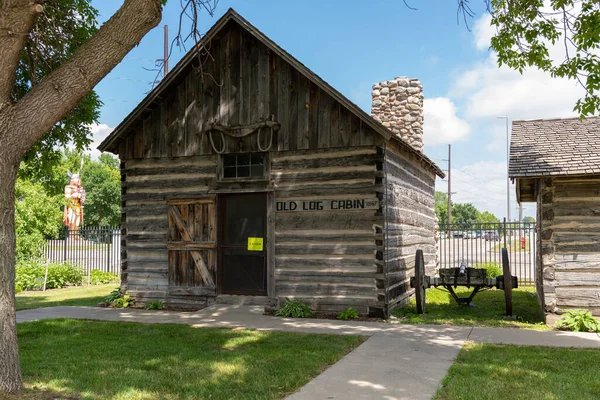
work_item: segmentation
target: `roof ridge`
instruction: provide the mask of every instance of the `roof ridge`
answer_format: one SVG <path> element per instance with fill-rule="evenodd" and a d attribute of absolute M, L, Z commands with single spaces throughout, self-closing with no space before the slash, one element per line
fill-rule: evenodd
<path fill-rule="evenodd" d="M 563 121 L 574 120 L 578 119 L 582 121 L 593 119 L 599 119 L 600 117 L 600 116 L 590 116 L 592 117 L 587 117 L 583 119 L 580 118 L 582 117 L 568 117 L 560 118 L 562 117 L 550 118 L 540 118 L 532 119 L 516 120 L 512 121 L 513 125 L 515 123 L 529 122 L 542 121 Z"/>

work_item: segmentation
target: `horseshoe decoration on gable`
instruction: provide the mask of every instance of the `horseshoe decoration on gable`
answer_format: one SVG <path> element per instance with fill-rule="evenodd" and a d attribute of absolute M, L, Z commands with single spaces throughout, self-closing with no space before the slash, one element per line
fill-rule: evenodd
<path fill-rule="evenodd" d="M 234 138 L 242 138 L 255 133 L 258 132 L 256 137 L 257 141 L 257 147 L 261 152 L 265 152 L 269 151 L 272 145 L 273 133 L 280 129 L 281 125 L 273 120 L 273 115 L 269 120 L 264 120 L 248 125 L 226 126 L 216 123 L 209 123 L 205 131 L 209 137 L 212 148 L 218 154 L 222 154 L 225 150 L 225 135 Z M 214 143 L 213 135 L 214 131 L 220 133 L 222 146 L 219 150 Z M 267 145 L 265 147 L 260 143 L 264 140 L 261 135 L 263 130 L 269 129 L 269 133 Z"/>

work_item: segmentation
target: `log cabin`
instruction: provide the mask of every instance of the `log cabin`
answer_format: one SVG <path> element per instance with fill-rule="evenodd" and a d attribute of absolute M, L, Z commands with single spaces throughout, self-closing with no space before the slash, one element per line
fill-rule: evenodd
<path fill-rule="evenodd" d="M 600 118 L 593 117 L 583 120 L 578 118 L 513 121 L 510 151 L 509 177 L 516 182 L 517 202 L 535 202 L 537 206 L 536 228 L 538 232 L 536 270 L 536 281 L 538 300 L 543 310 L 553 313 L 560 313 L 568 309 L 587 309 L 600 316 Z"/>
<path fill-rule="evenodd" d="M 286 298 L 302 300 L 318 312 L 335 313 L 352 306 L 362 315 L 388 316 L 392 309 L 409 301 L 413 292 L 408 285 L 417 248 L 423 249 L 429 270 L 435 267 L 435 243 L 434 182 L 445 174 L 422 152 L 423 96 L 419 80 L 401 77 L 373 85 L 373 117 L 364 112 L 235 12 L 231 8 L 101 144 L 98 149 L 119 155 L 122 181 L 122 288 L 140 304 L 158 299 L 175 308 L 201 308 L 214 303 L 263 304 L 268 311 L 278 308 Z"/>

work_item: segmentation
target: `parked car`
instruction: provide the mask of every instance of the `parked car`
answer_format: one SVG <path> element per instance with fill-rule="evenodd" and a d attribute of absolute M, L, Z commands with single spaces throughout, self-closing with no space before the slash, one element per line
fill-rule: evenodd
<path fill-rule="evenodd" d="M 443 239 L 447 238 L 447 236 L 446 232 L 440 232 L 439 235 L 439 237 Z"/>
<path fill-rule="evenodd" d="M 452 238 L 464 238 L 464 232 L 460 231 L 454 231 L 452 236 L 454 237 Z"/>
<path fill-rule="evenodd" d="M 483 236 L 481 231 L 475 231 L 475 238 L 481 238 Z"/>
<path fill-rule="evenodd" d="M 465 232 L 464 237 L 466 239 L 473 239 L 475 237 L 473 232 Z"/>
<path fill-rule="evenodd" d="M 484 237 L 486 241 L 498 241 L 500 240 L 499 236 L 497 232 L 486 232 Z"/>

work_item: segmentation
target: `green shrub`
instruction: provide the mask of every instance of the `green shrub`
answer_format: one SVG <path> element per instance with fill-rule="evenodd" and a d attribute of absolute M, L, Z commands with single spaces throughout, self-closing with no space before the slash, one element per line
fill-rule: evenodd
<path fill-rule="evenodd" d="M 134 304 L 134 302 L 130 295 L 127 294 L 119 298 L 114 301 L 114 307 L 119 308 L 127 308 L 132 305 Z"/>
<path fill-rule="evenodd" d="M 46 289 L 62 288 L 68 285 L 73 286 L 78 286 L 82 285 L 84 273 L 83 269 L 75 265 L 68 263 L 53 263 L 48 265 L 48 275 L 46 285 Z M 42 278 L 43 280 L 43 273 Z"/>
<path fill-rule="evenodd" d="M 105 284 L 119 281 L 119 276 L 113 273 L 109 272 L 105 272 L 100 270 L 95 269 L 90 272 L 90 284 L 94 285 Z"/>
<path fill-rule="evenodd" d="M 488 262 L 486 263 L 482 263 L 475 266 L 475 268 L 481 268 L 486 269 L 486 273 L 488 278 L 496 278 L 499 276 L 503 275 L 503 273 L 502 269 L 499 265 L 498 263 L 492 262 Z"/>
<path fill-rule="evenodd" d="M 17 266 L 15 270 L 16 275 L 15 280 L 15 288 L 19 288 L 22 290 L 30 290 L 37 289 L 42 287 L 45 273 L 45 267 L 39 263 L 32 261 L 25 262 L 20 262 Z"/>
<path fill-rule="evenodd" d="M 156 301 L 148 302 L 145 307 L 146 310 L 162 310 L 164 307 L 164 301 L 160 300 L 158 301 Z"/>
<path fill-rule="evenodd" d="M 348 307 L 348 308 L 343 311 L 342 311 L 337 315 L 337 319 L 344 320 L 354 319 L 358 319 L 359 317 L 358 312 L 352 307 Z"/>
<path fill-rule="evenodd" d="M 28 233 L 18 233 L 16 240 L 16 251 L 15 255 L 17 263 L 26 262 L 29 260 L 34 260 L 42 256 L 43 250 L 43 246 L 45 243 L 44 236 L 38 232 L 30 232 Z"/>
<path fill-rule="evenodd" d="M 285 299 L 285 305 L 276 311 L 274 315 L 282 317 L 301 318 L 307 318 L 312 316 L 313 312 L 310 307 L 299 300 L 295 300 L 291 301 L 287 296 Z"/>
<path fill-rule="evenodd" d="M 105 297 L 105 302 L 110 303 L 114 303 L 117 299 L 121 298 L 121 293 L 120 288 L 115 288 L 109 295 Z"/>
<path fill-rule="evenodd" d="M 592 316 L 591 312 L 584 310 L 568 310 L 554 326 L 558 328 L 566 328 L 575 332 L 593 332 L 600 333 L 600 320 Z"/>
<path fill-rule="evenodd" d="M 48 265 L 48 273 L 46 287 L 48 289 L 62 288 L 68 285 L 77 286 L 82 284 L 83 280 L 83 270 L 78 266 L 68 263 L 52 263 Z M 43 285 L 46 268 L 41 262 L 31 261 L 20 262 L 16 268 L 15 289 L 26 290 L 40 289 Z"/>

